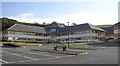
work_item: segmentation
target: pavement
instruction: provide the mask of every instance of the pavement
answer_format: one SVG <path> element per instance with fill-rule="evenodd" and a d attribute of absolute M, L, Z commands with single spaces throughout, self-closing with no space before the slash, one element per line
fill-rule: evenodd
<path fill-rule="evenodd" d="M 118 47 L 96 47 L 99 49 L 95 50 L 84 50 L 74 49 L 70 49 L 70 50 L 83 51 L 87 52 L 85 54 L 75 55 L 58 54 L 56 53 L 43 52 L 37 51 L 31 51 L 31 49 L 54 49 L 52 48 L 56 45 L 54 44 L 49 44 L 51 45 L 35 46 L 26 46 L 14 48 L 6 47 L 5 49 L 5 47 L 0 50 L 0 53 L 2 53 L 2 56 L 0 58 L 0 63 L 3 64 L 118 64 Z M 67 49 L 68 51 L 69 49 Z"/>

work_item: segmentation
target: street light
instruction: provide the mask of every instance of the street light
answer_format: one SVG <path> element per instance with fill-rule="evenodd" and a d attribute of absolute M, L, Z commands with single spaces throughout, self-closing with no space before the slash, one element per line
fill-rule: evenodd
<path fill-rule="evenodd" d="M 68 33 L 68 49 L 69 47 L 69 31 Z M 68 23 L 68 28 L 69 26 L 69 21 Z"/>

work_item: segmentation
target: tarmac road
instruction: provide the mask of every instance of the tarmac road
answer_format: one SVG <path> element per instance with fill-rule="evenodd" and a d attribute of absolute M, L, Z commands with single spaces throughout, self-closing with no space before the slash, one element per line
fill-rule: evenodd
<path fill-rule="evenodd" d="M 62 54 L 50 53 L 46 52 L 34 51 L 29 50 L 33 48 L 40 49 L 54 49 L 52 48 L 56 45 L 54 44 L 50 45 L 45 45 L 41 47 L 34 46 L 30 46 L 15 48 L 2 48 L 2 59 L 0 61 L 4 64 L 118 64 L 118 47 L 98 47 L 98 49 L 96 50 L 80 50 L 82 51 L 86 51 L 87 53 L 88 54 L 74 55 L 68 55 Z M 72 49 L 70 50 L 74 50 L 76 49 Z"/>

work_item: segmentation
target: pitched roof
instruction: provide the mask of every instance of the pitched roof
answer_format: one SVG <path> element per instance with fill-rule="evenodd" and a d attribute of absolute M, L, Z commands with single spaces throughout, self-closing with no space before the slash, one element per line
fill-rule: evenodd
<path fill-rule="evenodd" d="M 45 27 L 41 27 L 31 26 L 19 24 L 15 24 L 8 29 L 9 30 L 13 30 L 20 31 L 33 32 L 42 33 L 46 33 L 45 29 L 43 28 Z"/>
<path fill-rule="evenodd" d="M 114 33 L 114 31 L 113 27 L 108 27 L 104 28 L 101 28 L 110 33 Z"/>
<path fill-rule="evenodd" d="M 47 26 L 45 27 L 48 28 L 61 28 L 65 27 L 65 25 L 61 23 L 53 22 Z"/>
<path fill-rule="evenodd" d="M 65 28 L 65 26 L 61 28 L 58 28 L 57 31 L 59 33 L 65 33 L 77 31 L 82 30 L 95 29 L 96 30 L 105 31 L 105 30 L 98 27 L 96 27 L 88 23 L 83 23 L 85 24 L 82 24 L 74 26 L 66 26 Z M 41 27 L 31 26 L 19 24 L 14 24 L 13 26 L 8 29 L 9 30 L 23 31 L 30 32 L 44 33 L 48 32 L 49 34 L 49 30 L 46 29 L 46 27 Z M 48 28 L 57 27 L 60 25 L 53 25 L 58 23 L 53 23 L 53 24 L 47 27 Z"/>
<path fill-rule="evenodd" d="M 80 30 L 84 30 L 93 29 L 102 31 L 106 31 L 98 27 L 96 27 L 88 23 L 83 23 L 85 24 L 82 24 L 74 26 L 69 26 L 62 28 L 58 29 L 58 31 L 56 32 L 61 33 L 65 33 L 72 32 Z"/>

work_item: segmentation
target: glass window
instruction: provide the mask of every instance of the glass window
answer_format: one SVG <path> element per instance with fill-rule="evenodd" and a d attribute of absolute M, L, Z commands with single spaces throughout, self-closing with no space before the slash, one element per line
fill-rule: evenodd
<path fill-rule="evenodd" d="M 56 30 L 56 28 L 52 28 L 51 27 L 50 32 L 55 32 Z"/>

